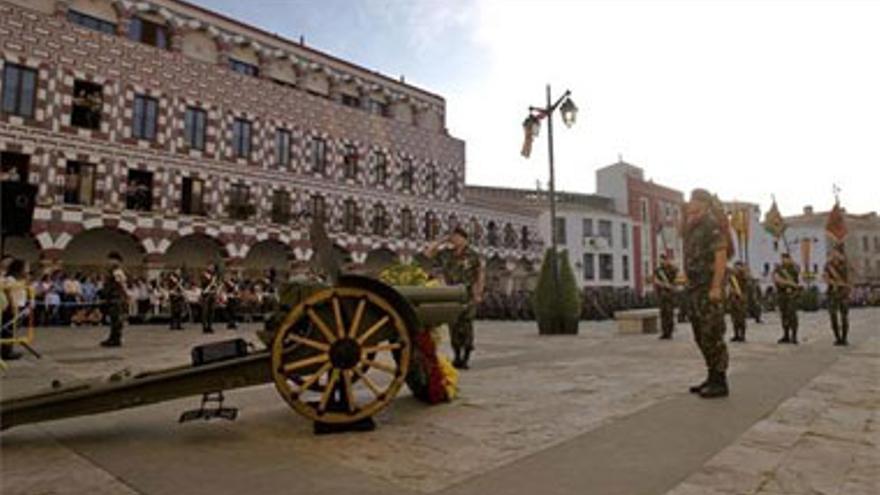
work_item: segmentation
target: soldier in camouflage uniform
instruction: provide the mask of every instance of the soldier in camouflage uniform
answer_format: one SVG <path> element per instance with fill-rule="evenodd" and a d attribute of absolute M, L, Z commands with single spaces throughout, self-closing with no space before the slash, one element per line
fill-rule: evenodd
<path fill-rule="evenodd" d="M 653 282 L 658 299 L 658 305 L 660 310 L 661 324 L 661 332 L 660 339 L 671 339 L 675 326 L 674 315 L 676 299 L 676 293 L 675 282 L 678 275 L 678 269 L 672 261 L 668 258 L 666 254 L 660 254 L 660 263 L 654 272 Z"/>
<path fill-rule="evenodd" d="M 460 369 L 468 369 L 470 356 L 474 346 L 474 340 L 473 321 L 476 309 L 482 301 L 484 280 L 484 271 L 480 257 L 477 252 L 468 246 L 468 233 L 462 228 L 457 226 L 449 236 L 428 246 L 425 253 L 428 258 L 432 259 L 441 266 L 445 283 L 451 285 L 465 285 L 469 298 L 469 304 L 456 322 L 451 325 L 450 332 L 450 337 L 455 357 L 452 365 Z"/>
<path fill-rule="evenodd" d="M 725 214 L 719 200 L 703 189 L 695 189 L 688 204 L 684 233 L 684 246 L 687 288 L 690 299 L 690 315 L 695 341 L 703 356 L 709 374 L 704 382 L 690 388 L 690 392 L 698 394 L 703 398 L 725 397 L 729 394 L 726 372 L 728 365 L 728 351 L 724 340 L 725 324 L 723 283 L 727 267 L 727 261 L 732 254 L 732 244 Z"/>
<path fill-rule="evenodd" d="M 798 330 L 798 323 L 797 308 L 800 291 L 799 278 L 799 270 L 788 253 L 782 253 L 782 263 L 774 269 L 773 276 L 776 289 L 778 304 L 782 322 L 783 334 L 777 343 L 787 343 L 798 344 L 797 334 Z"/>
<path fill-rule="evenodd" d="M 734 265 L 734 270 L 730 273 L 728 299 L 728 305 L 735 335 L 731 338 L 731 342 L 745 342 L 748 295 L 750 279 L 750 275 L 748 269 L 743 262 L 737 261 Z"/>
<path fill-rule="evenodd" d="M 831 252 L 831 258 L 825 265 L 823 277 L 827 285 L 828 308 L 835 340 L 834 345 L 843 346 L 848 345 L 848 333 L 849 329 L 848 310 L 851 285 L 850 281 L 848 264 L 843 245 L 836 245 Z M 838 321 L 838 314 L 841 320 Z"/>
<path fill-rule="evenodd" d="M 750 276 L 748 287 L 748 293 L 747 302 L 749 314 L 755 321 L 755 323 L 761 323 L 761 317 L 763 304 L 760 284 L 756 278 Z"/>
<path fill-rule="evenodd" d="M 127 301 L 128 297 L 126 291 L 127 277 L 122 267 L 122 255 L 112 251 L 108 256 L 110 267 L 104 281 L 103 288 L 103 296 L 105 300 L 105 306 L 110 324 L 110 332 L 108 338 L 99 343 L 104 347 L 120 347 L 125 316 L 127 312 Z"/>

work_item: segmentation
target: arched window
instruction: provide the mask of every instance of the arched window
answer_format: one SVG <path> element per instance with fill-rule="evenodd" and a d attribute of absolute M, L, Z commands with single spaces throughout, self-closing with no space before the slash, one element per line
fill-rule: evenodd
<path fill-rule="evenodd" d="M 374 207 L 373 211 L 372 228 L 372 234 L 379 236 L 383 236 L 386 234 L 388 226 L 388 219 L 386 210 L 383 204 L 377 203 Z"/>
<path fill-rule="evenodd" d="M 430 241 L 436 239 L 439 233 L 439 223 L 437 219 L 436 214 L 432 211 L 428 211 L 425 215 L 425 222 L 424 226 L 425 232 L 425 239 Z"/>
<path fill-rule="evenodd" d="M 413 215 L 411 210 L 405 207 L 401 212 L 400 223 L 401 233 L 401 237 L 406 238 L 411 238 L 414 230 L 413 225 Z"/>
<path fill-rule="evenodd" d="M 344 204 L 343 229 L 344 227 L 345 232 L 353 234 L 356 233 L 360 224 L 360 218 L 356 201 L 353 199 L 347 199 Z"/>
<path fill-rule="evenodd" d="M 487 242 L 490 247 L 497 247 L 499 242 L 499 235 L 497 226 L 494 221 L 489 221 L 487 228 Z"/>
<path fill-rule="evenodd" d="M 516 248 L 517 243 L 516 234 L 514 227 L 509 223 L 507 223 L 504 228 L 504 246 L 508 248 Z"/>

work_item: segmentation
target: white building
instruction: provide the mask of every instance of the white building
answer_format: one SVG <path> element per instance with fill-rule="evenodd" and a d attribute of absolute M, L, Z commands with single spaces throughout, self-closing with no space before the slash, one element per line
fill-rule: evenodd
<path fill-rule="evenodd" d="M 635 288 L 633 266 L 632 222 L 627 216 L 615 211 L 613 199 L 585 194 L 559 193 L 557 197 L 556 227 L 558 248 L 566 250 L 579 287 L 624 287 Z M 549 211 L 545 210 L 540 213 L 538 221 L 538 231 L 546 246 L 551 245 Z"/>

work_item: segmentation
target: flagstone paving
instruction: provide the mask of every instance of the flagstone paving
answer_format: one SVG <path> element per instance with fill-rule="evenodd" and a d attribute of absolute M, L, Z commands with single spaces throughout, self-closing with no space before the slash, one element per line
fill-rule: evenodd
<path fill-rule="evenodd" d="M 710 494 L 715 493 L 862 493 L 877 486 L 877 367 L 880 309 L 852 311 L 855 345 L 845 349 L 832 347 L 826 313 L 803 314 L 802 346 L 777 346 L 778 319 L 771 313 L 764 324 L 751 326 L 748 343 L 731 346 L 733 396 L 710 404 L 686 394 L 687 385 L 702 378 L 701 362 L 685 325 L 680 325 L 673 342 L 658 341 L 655 335 L 618 336 L 611 322 L 583 322 L 580 336 L 537 337 L 534 324 L 519 322 L 477 322 L 478 348 L 473 369 L 463 374 L 460 398 L 451 403 L 427 408 L 404 392 L 378 419 L 379 429 L 374 433 L 315 437 L 308 422 L 291 412 L 270 385 L 228 393 L 226 401 L 242 408 L 238 422 L 177 425 L 179 412 L 197 405 L 194 397 L 127 411 L 13 429 L 0 435 L 0 491 L 5 494 L 129 493 L 249 493 L 259 486 L 258 493 L 433 493 L 528 493 L 528 480 L 544 483 L 544 493 Z M 6 397 L 43 387 L 52 377 L 73 380 L 110 374 L 126 367 L 132 372 L 187 363 L 191 345 L 237 335 L 231 332 L 204 337 L 193 326 L 182 334 L 157 327 L 128 327 L 124 349 L 108 350 L 96 347 L 105 330 L 86 328 L 41 329 L 36 343 L 46 358 L 15 363 L 0 381 L 0 395 Z M 639 475 L 625 476 L 613 469 L 614 445 L 619 452 L 631 452 Z M 778 384 L 764 387 L 765 373 L 779 375 Z M 255 341 L 252 325 L 238 334 Z"/>

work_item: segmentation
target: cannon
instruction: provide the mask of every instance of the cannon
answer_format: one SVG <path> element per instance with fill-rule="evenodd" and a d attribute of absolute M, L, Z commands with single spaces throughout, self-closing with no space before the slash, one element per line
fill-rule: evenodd
<path fill-rule="evenodd" d="M 359 425 L 389 405 L 404 383 L 411 363 L 414 333 L 455 319 L 462 312 L 467 295 L 465 287 L 392 287 L 366 277 L 349 275 L 340 277 L 334 286 L 308 285 L 299 287 L 299 300 L 276 328 L 261 334 L 265 349 L 248 351 L 241 340 L 224 341 L 194 348 L 192 365 L 57 387 L 41 393 L 0 401 L 0 428 L 126 409 L 191 396 L 209 397 L 228 390 L 273 383 L 281 397 L 297 412 L 321 425 Z M 230 410 L 222 405 L 213 412 L 225 417 Z"/>
<path fill-rule="evenodd" d="M 310 237 L 326 282 L 295 283 L 286 287 L 282 310 L 260 337 L 265 347 L 252 351 L 241 338 L 194 347 L 190 365 L 126 376 L 117 374 L 107 379 L 64 385 L 56 383 L 47 391 L 27 396 L 4 399 L 0 404 L 0 429 L 31 423 L 42 422 L 136 407 L 192 396 L 203 396 L 200 409 L 183 413 L 181 420 L 219 417 L 234 419 L 238 411 L 223 407 L 223 391 L 273 383 L 282 399 L 300 414 L 314 421 L 318 433 L 338 428 L 372 429 L 372 416 L 389 405 L 406 381 L 413 356 L 418 351 L 413 344 L 416 332 L 454 321 L 466 309 L 467 291 L 463 286 L 441 287 L 390 286 L 371 278 L 354 275 L 341 275 L 322 222 L 312 222 Z M 206 409 L 211 402 L 218 403 L 216 408 Z"/>

